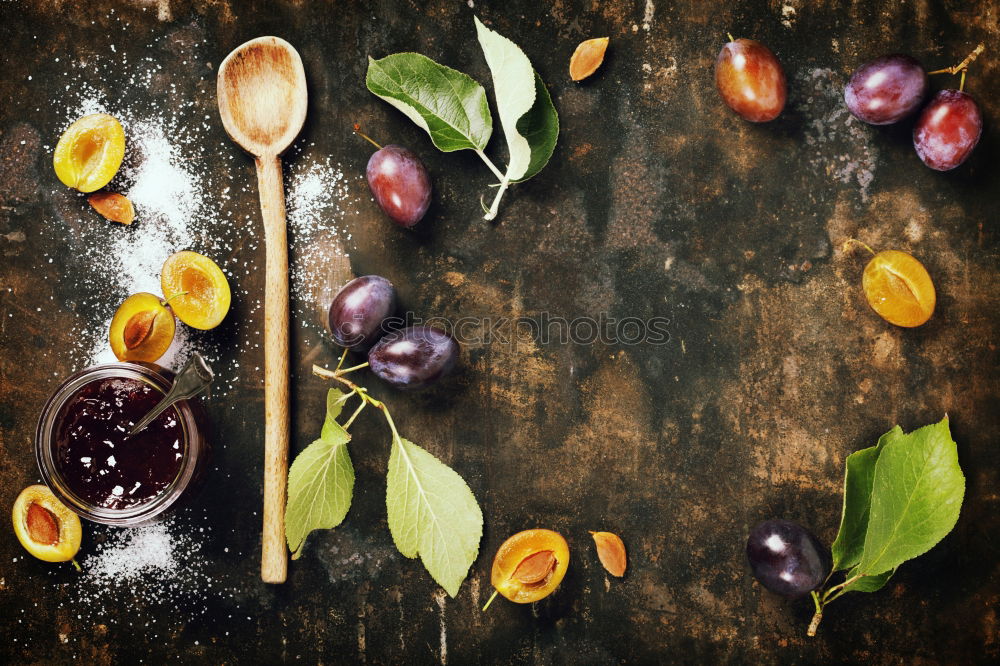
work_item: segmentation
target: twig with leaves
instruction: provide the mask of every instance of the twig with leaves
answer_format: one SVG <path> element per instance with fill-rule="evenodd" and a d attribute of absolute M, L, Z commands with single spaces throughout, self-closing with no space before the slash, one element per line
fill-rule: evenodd
<path fill-rule="evenodd" d="M 294 560 L 300 556 L 306 537 L 312 530 L 334 528 L 346 518 L 352 500 L 355 477 L 348 449 L 351 438 L 348 430 L 367 406 L 375 407 L 382 413 L 391 432 L 391 450 L 388 466 L 386 498 L 389 528 L 398 550 L 408 558 L 420 557 L 429 574 L 452 596 L 456 595 L 478 553 L 483 527 L 482 512 L 472 492 L 461 476 L 430 453 L 401 436 L 385 402 L 372 397 L 367 389 L 347 376 L 368 366 L 367 362 L 344 368 L 346 349 L 334 371 L 314 365 L 313 374 L 335 381 L 347 389 L 333 388 L 328 391 L 325 421 L 320 436 L 297 456 L 290 469 L 286 513 L 286 538 Z M 338 421 L 345 406 L 355 398 L 359 402 L 345 422 Z"/>
<path fill-rule="evenodd" d="M 469 76 L 416 53 L 397 53 L 378 60 L 370 58 L 366 81 L 369 90 L 401 111 L 428 133 L 435 146 L 442 151 L 473 150 L 499 181 L 498 189 L 489 208 L 481 201 L 487 221 L 496 218 L 502 197 L 511 185 L 532 178 L 546 165 L 554 150 L 558 138 L 559 120 L 548 91 L 527 57 L 515 43 L 487 28 L 475 17 L 478 39 L 491 72 L 498 111 L 508 148 L 507 170 L 502 172 L 484 152 L 492 133 L 493 122 L 484 88 Z"/>

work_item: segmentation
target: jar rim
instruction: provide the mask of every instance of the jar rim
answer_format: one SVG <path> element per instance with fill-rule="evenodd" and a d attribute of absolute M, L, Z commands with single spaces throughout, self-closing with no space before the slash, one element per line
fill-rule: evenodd
<path fill-rule="evenodd" d="M 93 522 L 112 525 L 129 526 L 150 522 L 164 513 L 176 503 L 194 476 L 203 445 L 194 411 L 186 399 L 172 405 L 178 415 L 185 447 L 180 468 L 172 482 L 150 500 L 122 509 L 112 509 L 95 505 L 79 497 L 64 480 L 57 467 L 54 454 L 55 429 L 58 417 L 64 406 L 82 387 L 94 381 L 109 378 L 128 378 L 140 380 L 164 396 L 172 383 L 163 373 L 169 371 L 152 363 L 118 362 L 92 366 L 72 374 L 59 385 L 47 401 L 39 417 L 35 440 L 36 459 L 42 479 L 60 501 L 80 516 Z"/>

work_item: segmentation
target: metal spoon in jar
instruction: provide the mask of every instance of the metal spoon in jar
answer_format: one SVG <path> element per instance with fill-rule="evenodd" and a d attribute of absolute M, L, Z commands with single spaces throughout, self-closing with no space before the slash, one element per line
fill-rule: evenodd
<path fill-rule="evenodd" d="M 214 378 L 214 374 L 203 357 L 195 351 L 176 376 L 170 389 L 160 402 L 133 427 L 128 436 L 133 436 L 150 424 L 153 420 L 177 401 L 191 398 L 200 393 L 208 387 Z"/>

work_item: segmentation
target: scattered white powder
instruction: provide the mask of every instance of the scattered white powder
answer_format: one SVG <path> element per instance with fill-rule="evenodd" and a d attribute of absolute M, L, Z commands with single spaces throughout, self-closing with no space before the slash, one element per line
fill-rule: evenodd
<path fill-rule="evenodd" d="M 161 295 L 159 276 L 163 261 L 177 250 L 192 249 L 215 258 L 231 278 L 224 261 L 230 239 L 213 237 L 211 231 L 222 226 L 219 219 L 222 202 L 211 202 L 212 179 L 205 173 L 195 173 L 188 165 L 193 162 L 190 152 L 196 149 L 196 135 L 181 129 L 178 115 L 170 113 L 160 117 L 141 116 L 125 108 L 110 107 L 93 95 L 78 101 L 67 113 L 67 125 L 78 117 L 95 112 L 109 113 L 122 121 L 127 137 L 126 159 L 109 188 L 124 193 L 136 207 L 136 221 L 128 228 L 105 222 L 95 215 L 80 197 L 71 197 L 68 203 L 79 215 L 76 223 L 62 230 L 73 247 L 80 265 L 71 271 L 86 292 L 75 332 L 80 354 L 77 368 L 116 360 L 110 349 L 107 333 L 113 313 L 126 297 L 140 291 Z M 187 327 L 178 321 L 174 341 L 159 363 L 175 369 L 184 362 L 193 350 Z M 211 362 L 218 354 L 202 345 L 198 348 Z"/>
<path fill-rule="evenodd" d="M 91 269 L 108 281 L 108 291 L 115 288 L 122 298 L 142 291 L 160 296 L 159 274 L 163 262 L 172 252 L 195 247 L 194 223 L 211 215 L 205 203 L 204 186 L 199 177 L 184 169 L 180 149 L 169 141 L 165 133 L 177 129 L 170 123 L 148 118 L 138 119 L 124 111 L 104 108 L 96 98 L 83 100 L 75 113 L 76 117 L 98 111 L 110 113 L 123 122 L 128 140 L 126 161 L 114 182 L 133 203 L 138 213 L 134 228 L 120 229 L 98 224 L 96 229 L 88 229 L 90 236 L 105 235 L 105 242 L 97 254 L 88 256 Z M 115 362 L 105 335 L 94 338 L 86 363 Z M 171 352 L 159 362 L 168 368 L 184 362 L 185 358 L 176 358 L 186 343 L 186 328 L 178 323 Z M 99 330 L 108 331 L 112 309 Z"/>
<path fill-rule="evenodd" d="M 157 574 L 160 579 L 166 574 L 176 573 L 178 563 L 175 554 L 175 544 L 164 522 L 132 529 L 121 529 L 113 532 L 107 542 L 101 545 L 96 553 L 83 561 L 89 584 L 109 586 L 136 584 L 151 574 Z M 200 550 L 200 545 L 195 545 L 191 550 Z"/>
<path fill-rule="evenodd" d="M 197 214 L 206 212 L 205 193 L 200 186 L 201 178 L 183 167 L 184 161 L 179 148 L 171 143 L 165 134 L 163 126 L 149 121 L 134 124 L 133 130 L 139 139 L 139 145 L 134 147 L 139 152 L 141 163 L 131 171 L 132 186 L 126 193 L 128 197 L 146 216 L 146 221 L 155 221 L 181 238 L 189 231 L 189 226 Z"/>
<path fill-rule="evenodd" d="M 346 245 L 351 239 L 351 234 L 341 232 L 339 227 L 343 222 L 343 209 L 350 196 L 350 189 L 339 164 L 335 166 L 327 161 L 293 162 L 289 169 L 286 198 L 287 220 L 293 260 L 290 269 L 290 287 L 300 307 L 304 304 L 311 310 L 328 304 L 332 299 L 331 289 L 340 287 L 333 278 L 340 264 L 346 261 Z M 313 322 L 316 318 L 307 315 L 302 318 L 303 325 Z"/>
<path fill-rule="evenodd" d="M 73 280 L 79 300 L 66 305 L 78 315 L 73 332 L 75 369 L 116 360 L 109 347 L 108 330 L 113 313 L 125 298 L 140 291 L 160 295 L 159 275 L 163 261 L 176 250 L 191 249 L 215 259 L 228 277 L 241 320 L 229 322 L 228 349 L 221 350 L 211 332 L 192 331 L 178 320 L 174 342 L 158 363 L 176 370 L 197 349 L 217 371 L 212 395 L 223 396 L 238 382 L 239 366 L 218 367 L 224 351 L 231 358 L 233 341 L 243 350 L 260 355 L 261 332 L 252 327 L 262 319 L 263 293 L 248 293 L 240 279 L 263 270 L 263 242 L 255 179 L 247 177 L 247 158 L 230 142 L 218 143 L 219 120 L 192 101 L 166 93 L 153 112 L 140 110 L 125 97 L 109 99 L 90 82 L 101 80 L 123 80 L 130 86 L 147 87 L 164 76 L 164 64 L 150 57 L 129 64 L 125 56 L 105 58 L 89 56 L 85 62 L 69 62 L 62 103 L 67 109 L 63 128 L 87 113 L 106 112 L 120 120 L 126 132 L 126 153 L 122 167 L 108 188 L 125 194 L 135 205 L 136 221 L 128 227 L 104 221 L 90 209 L 84 198 L 60 186 L 52 191 L 62 219 L 47 228 L 70 249 L 70 264 L 64 268 L 63 279 Z M 349 206 L 354 213 L 359 200 L 350 192 L 366 193 L 361 172 L 349 183 L 339 165 L 306 152 L 315 144 L 294 146 L 285 162 L 294 325 L 322 327 L 317 313 L 333 298 L 331 275 L 337 275 L 336 266 L 347 264 L 346 245 L 352 238 L 342 231 Z M 232 169 L 217 169 L 219 158 L 232 164 Z M 54 150 L 55 136 L 46 150 Z M 258 373 L 260 363 L 250 369 Z"/>
<path fill-rule="evenodd" d="M 172 517 L 164 521 L 133 528 L 106 528 L 106 538 L 93 553 L 80 560 L 82 574 L 72 588 L 76 608 L 100 614 L 107 610 L 102 606 L 128 604 L 137 610 L 146 606 L 170 603 L 186 610 L 188 615 L 199 615 L 204 605 L 198 602 L 211 595 L 232 593 L 206 572 L 207 563 L 202 544 L 205 537 L 205 528 L 195 530 Z"/>

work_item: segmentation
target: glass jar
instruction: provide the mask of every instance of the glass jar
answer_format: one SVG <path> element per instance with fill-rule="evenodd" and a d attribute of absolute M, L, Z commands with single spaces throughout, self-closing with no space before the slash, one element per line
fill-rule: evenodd
<path fill-rule="evenodd" d="M 154 364 L 122 362 L 90 367 L 72 375 L 59 386 L 43 407 L 36 432 L 36 456 L 43 481 L 64 504 L 85 519 L 104 524 L 128 526 L 151 522 L 176 506 L 188 489 L 197 483 L 206 468 L 209 450 L 207 420 L 197 399 L 179 401 L 133 437 L 127 437 L 127 430 L 165 396 L 173 381 L 173 373 Z"/>

